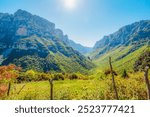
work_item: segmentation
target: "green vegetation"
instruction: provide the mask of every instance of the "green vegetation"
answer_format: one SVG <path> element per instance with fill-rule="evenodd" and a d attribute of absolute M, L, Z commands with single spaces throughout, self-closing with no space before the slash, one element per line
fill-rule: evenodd
<path fill-rule="evenodd" d="M 141 65 L 145 65 L 145 60 L 149 66 L 149 51 L 147 46 L 143 46 L 143 47 L 126 56 L 121 59 L 117 60 L 116 59 L 121 56 L 121 53 L 125 54 L 129 51 L 131 47 L 125 48 L 118 48 L 112 51 L 112 53 L 108 53 L 99 59 L 94 61 L 98 66 L 92 70 L 86 75 L 79 72 L 70 73 L 66 72 L 58 72 L 54 71 L 48 72 L 40 72 L 32 69 L 27 71 L 21 70 L 23 71 L 18 71 L 14 65 L 14 67 L 6 66 L 0 68 L 1 77 L 5 71 L 9 71 L 11 67 L 11 73 L 14 73 L 9 77 L 13 79 L 15 77 L 16 80 L 11 81 L 11 86 L 8 85 L 10 81 L 5 78 L 0 79 L 0 90 L 1 94 L 0 99 L 10 99 L 33 100 L 39 100 L 46 99 L 46 100 L 50 99 L 50 85 L 49 80 L 53 80 L 54 90 L 53 95 L 54 95 L 53 99 L 58 100 L 83 100 L 81 99 L 88 100 L 96 100 L 115 99 L 115 94 L 113 89 L 112 82 L 111 72 L 108 65 L 108 57 L 111 56 L 114 58 L 112 63 L 113 67 L 113 73 L 115 76 L 116 85 L 119 97 L 120 100 L 129 99 L 135 99 L 133 100 L 142 99 L 147 99 L 147 90 L 145 85 L 144 76 L 144 72 L 140 71 L 135 73 L 133 69 L 136 64 L 140 60 Z M 104 68 L 101 67 L 102 63 L 106 63 Z M 16 77 L 12 75 L 16 73 L 18 74 Z M 117 68 L 121 65 L 122 67 Z M 9 96 L 8 93 L 8 88 L 9 90 Z M 5 85 L 2 84 L 5 83 Z M 144 54 L 139 54 L 142 53 Z"/>
<path fill-rule="evenodd" d="M 148 70 L 150 66 L 150 51 L 149 47 L 150 43 L 150 20 L 137 22 L 119 29 L 116 33 L 106 36 L 95 44 L 91 53 L 86 53 L 91 51 L 91 48 L 84 47 L 69 40 L 68 36 L 63 34 L 63 33 L 60 29 L 56 29 L 54 24 L 40 17 L 31 14 L 25 11 L 19 10 L 13 15 L 5 14 L 1 14 L 0 21 L 1 21 L 0 28 L 1 29 L 0 42 L 0 99 L 20 99 L 24 100 L 43 99 L 50 99 L 63 100 L 67 99 L 71 100 L 82 99 L 88 99 L 92 100 L 96 99 L 100 100 L 107 99 L 126 99 L 145 99 L 150 98 L 150 90 L 148 76 Z M 83 56 L 80 52 L 88 54 L 88 57 Z M 147 70 L 145 72 L 144 70 L 146 66 Z M 9 19 L 16 19 L 14 20 L 7 20 Z M 147 90 L 147 89 L 149 89 L 149 94 Z M 146 83 L 144 80 L 145 77 Z"/>
<path fill-rule="evenodd" d="M 112 90 L 111 80 L 111 76 L 107 76 L 107 79 L 105 80 L 66 80 L 54 81 L 54 99 L 57 100 L 83 100 L 81 99 L 88 100 L 98 100 L 111 99 L 115 99 L 115 96 Z M 44 100 L 49 100 L 50 98 L 50 85 L 48 81 L 39 81 L 37 82 L 32 82 L 15 84 L 11 89 L 11 94 L 10 96 L 5 98 L 6 99 L 17 99 L 26 100 Z M 143 74 L 144 73 L 138 73 L 134 74 L 130 74 L 128 79 L 125 79 L 120 76 L 117 76 L 116 79 L 117 82 L 116 83 L 119 95 L 119 99 L 146 99 L 146 88 L 144 83 Z M 18 94 L 17 94 L 19 91 L 24 85 L 26 85 L 25 86 L 22 91 Z"/>
<path fill-rule="evenodd" d="M 56 37 L 52 37 L 55 38 L 52 40 L 43 38 L 39 38 L 39 37 L 35 35 L 30 37 L 24 38 L 22 38 L 16 42 L 15 43 L 16 48 L 11 49 L 11 50 L 8 56 L 3 60 L 2 65 L 7 65 L 11 63 L 16 64 L 14 65 L 20 66 L 22 67 L 24 71 L 32 69 L 41 72 L 41 71 L 46 72 L 50 71 L 61 72 L 78 72 L 85 73 L 89 70 L 94 67 L 94 63 L 93 65 L 92 62 L 82 55 L 76 51 L 66 45 L 58 39 Z M 7 50 L 3 50 L 4 52 L 9 50 L 5 49 Z"/>
<path fill-rule="evenodd" d="M 142 66 L 149 66 L 149 46 L 144 46 L 127 55 L 126 53 L 128 53 L 132 47 L 126 47 L 128 48 L 121 47 L 116 49 L 109 52 L 101 57 L 101 58 L 94 61 L 97 65 L 97 67 L 91 70 L 90 70 L 88 74 L 77 72 L 71 73 L 58 71 L 40 72 L 33 69 L 25 71 L 24 70 L 20 71 L 14 71 L 17 67 L 12 67 L 14 70 L 11 72 L 19 74 L 14 78 L 17 79 L 12 81 L 10 86 L 9 80 L 5 79 L 5 80 L 0 79 L 0 90 L 1 94 L 0 99 L 11 99 L 32 100 L 44 100 L 42 99 L 49 100 L 50 98 L 50 84 L 49 80 L 53 80 L 53 95 L 54 95 L 53 99 L 58 100 L 83 100 L 81 99 L 88 100 L 105 100 L 105 99 L 109 100 L 116 99 L 112 83 L 112 78 L 111 73 L 108 62 L 108 57 L 112 55 L 113 61 L 112 60 L 113 69 L 113 73 L 115 76 L 115 80 L 119 98 L 120 100 L 129 99 L 140 100 L 147 99 L 147 89 L 145 83 L 144 76 L 144 72 L 141 70 Z M 0 74 L 3 75 L 3 71 L 10 71 L 5 68 L 12 68 L 9 66 L 0 67 Z M 135 66 L 139 69 L 138 71 L 134 70 Z M 124 53 L 125 57 L 121 58 Z M 2 84 L 5 83 L 5 85 Z M 9 96 L 8 94 L 9 91 Z"/>
<path fill-rule="evenodd" d="M 128 78 L 129 76 L 126 70 L 124 69 L 123 73 L 122 74 L 123 79 L 124 78 Z"/>
<path fill-rule="evenodd" d="M 112 58 L 112 63 L 114 68 L 117 73 L 122 74 L 125 69 L 128 71 L 126 72 L 134 72 L 133 65 L 138 58 L 147 48 L 147 46 L 144 46 L 140 48 L 129 54 L 128 54 L 133 47 L 132 46 L 128 46 L 126 47 L 122 47 L 116 48 L 110 51 L 103 55 L 99 58 L 95 60 L 94 59 L 94 63 L 98 66 L 90 71 L 94 78 L 95 77 L 104 77 L 104 75 L 105 71 L 109 68 L 109 64 L 108 62 L 110 55 Z M 123 55 L 127 55 L 123 57 L 122 57 Z"/>
<path fill-rule="evenodd" d="M 136 61 L 134 65 L 134 70 L 137 71 L 141 71 L 142 70 L 143 71 L 147 65 L 147 67 L 150 67 L 150 49 L 148 49 L 144 51 L 141 55 Z"/>

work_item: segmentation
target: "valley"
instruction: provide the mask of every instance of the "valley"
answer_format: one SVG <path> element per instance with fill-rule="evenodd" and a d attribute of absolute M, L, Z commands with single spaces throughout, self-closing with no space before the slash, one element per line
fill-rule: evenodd
<path fill-rule="evenodd" d="M 142 20 L 129 25 L 124 26 L 114 33 L 104 37 L 97 42 L 93 48 L 86 47 L 74 42 L 66 35 L 65 35 L 61 29 L 56 29 L 55 24 L 45 19 L 23 10 L 17 10 L 14 14 L 0 13 L 0 64 L 1 62 L 0 71 L 0 99 L 11 100 L 49 100 L 51 95 L 50 89 L 53 82 L 53 99 L 56 100 L 114 100 L 116 99 L 112 81 L 112 75 L 114 75 L 117 89 L 120 100 L 146 100 L 148 95 L 144 79 L 145 67 L 150 67 L 150 20 Z M 113 70 L 111 72 L 109 60 L 111 56 Z M 148 75 L 150 78 L 150 73 Z"/>

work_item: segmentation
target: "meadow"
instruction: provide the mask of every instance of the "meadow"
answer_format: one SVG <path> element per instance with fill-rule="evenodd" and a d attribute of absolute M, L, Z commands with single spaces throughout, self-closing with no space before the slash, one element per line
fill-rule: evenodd
<path fill-rule="evenodd" d="M 110 100 L 115 99 L 115 97 L 112 86 L 111 80 L 111 76 L 109 76 L 105 79 L 101 79 L 97 80 L 98 79 L 84 80 L 68 80 L 58 81 L 54 81 L 54 95 L 53 99 L 56 100 Z M 15 84 L 11 87 L 11 91 L 9 96 L 7 96 L 3 99 L 12 100 L 49 100 L 50 98 L 50 86 L 49 81 L 39 81 L 37 82 L 32 82 Z M 146 88 L 142 73 L 130 74 L 128 79 L 121 78 L 121 76 L 117 76 L 116 79 L 116 83 L 119 95 L 119 99 L 122 100 L 140 100 L 147 99 L 147 95 Z M 20 91 L 20 90 L 25 84 L 25 87 Z"/>

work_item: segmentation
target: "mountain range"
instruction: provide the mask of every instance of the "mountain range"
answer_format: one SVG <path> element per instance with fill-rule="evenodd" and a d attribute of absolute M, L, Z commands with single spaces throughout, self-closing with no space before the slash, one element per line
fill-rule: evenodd
<path fill-rule="evenodd" d="M 114 67 L 120 69 L 131 68 L 138 57 L 150 44 L 150 20 L 144 20 L 128 25 L 124 26 L 114 33 L 104 37 L 98 41 L 96 43 L 93 48 L 85 47 L 80 44 L 76 43 L 70 39 L 67 35 L 64 35 L 63 30 L 55 28 L 55 24 L 39 16 L 35 15 L 23 10 L 19 10 L 12 14 L 4 13 L 0 13 L 0 65 L 7 65 L 11 63 L 21 66 L 24 70 L 33 69 L 40 71 L 50 71 L 73 72 L 86 72 L 91 69 L 95 67 L 95 64 L 99 66 L 99 69 L 105 69 L 108 65 L 108 59 L 111 55 L 114 65 Z M 89 55 L 89 57 L 85 57 L 84 54 Z"/>
<path fill-rule="evenodd" d="M 94 67 L 93 63 L 88 59 L 84 56 L 81 53 L 86 53 L 91 48 L 87 48 L 88 50 L 82 46 L 68 39 L 68 36 L 63 34 L 63 33 L 60 29 L 56 29 L 55 24 L 45 19 L 35 15 L 23 10 L 19 10 L 12 14 L 4 13 L 0 13 L 0 61 L 1 65 L 7 65 L 11 63 L 15 64 L 22 67 L 22 68 L 26 70 L 29 69 L 34 69 L 40 71 L 53 71 L 74 72 L 78 72 L 76 71 L 84 72 Z M 80 54 L 77 50 L 81 50 Z M 81 49 L 83 48 L 84 50 Z"/>
<path fill-rule="evenodd" d="M 103 69 L 105 69 L 108 64 L 108 58 L 111 57 L 113 58 L 113 62 L 115 67 L 118 69 L 132 69 L 134 63 L 143 52 L 149 47 L 150 43 L 150 20 L 141 20 L 141 21 L 133 23 L 134 24 L 127 25 L 121 28 L 116 32 L 107 36 L 105 36 L 100 40 L 97 42 L 96 43 L 91 54 L 88 55 L 90 55 L 92 59 L 94 59 L 96 64 L 97 64 Z"/>

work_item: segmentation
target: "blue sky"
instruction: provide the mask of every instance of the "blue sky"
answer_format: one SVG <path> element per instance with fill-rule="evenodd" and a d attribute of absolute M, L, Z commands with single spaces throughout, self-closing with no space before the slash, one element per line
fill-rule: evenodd
<path fill-rule="evenodd" d="M 56 27 L 62 29 L 64 33 L 68 35 L 70 39 L 74 40 L 74 41 L 86 46 L 92 46 L 94 45 L 96 41 L 100 40 L 104 35 L 108 35 L 116 31 L 121 27 L 125 25 L 130 24 L 137 21 L 144 20 L 150 20 L 150 0 L 0 0 L 0 12 L 14 13 L 16 10 L 21 9 L 26 10 L 32 13 L 40 16 L 43 17 L 56 24 Z"/>

